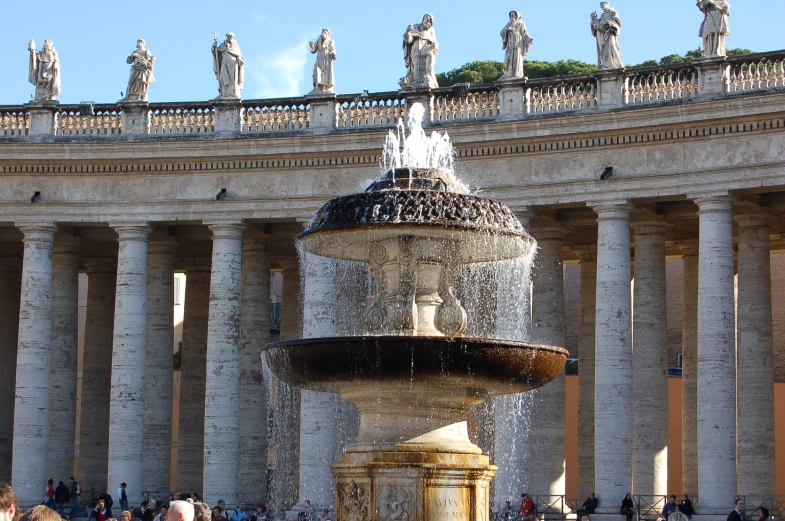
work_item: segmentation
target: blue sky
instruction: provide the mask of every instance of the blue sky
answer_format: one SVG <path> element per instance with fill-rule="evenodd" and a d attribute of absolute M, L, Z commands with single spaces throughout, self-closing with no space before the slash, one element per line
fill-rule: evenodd
<path fill-rule="evenodd" d="M 419 22 L 425 12 L 433 13 L 440 50 L 436 65 L 438 73 L 474 60 L 504 58 L 499 34 L 511 9 L 519 10 L 536 41 L 528 58 L 535 60 L 576 59 L 595 62 L 595 44 L 589 30 L 590 13 L 598 8 L 599 0 L 519 1 L 480 0 L 365 2 L 315 0 L 261 1 L 150 0 L 136 3 L 113 0 L 59 0 L 42 4 L 0 0 L 5 51 L 0 54 L 0 104 L 18 104 L 28 101 L 35 88 L 27 82 L 28 41 L 33 38 L 40 49 L 45 38 L 53 40 L 61 61 L 63 92 L 59 98 L 63 103 L 116 101 L 125 89 L 129 67 L 124 61 L 140 36 L 157 58 L 155 73 L 157 82 L 150 87 L 150 101 L 208 100 L 218 94 L 210 54 L 212 31 L 234 32 L 246 59 L 245 99 L 305 95 L 310 89 L 312 60 L 307 41 L 315 39 L 323 27 L 330 27 L 337 44 L 336 80 L 338 93 L 375 92 L 397 90 L 397 80 L 405 74 L 400 40 L 408 24 Z M 625 63 L 636 63 L 696 48 L 702 43 L 697 34 L 702 17 L 693 0 L 614 0 L 623 24 L 620 40 Z M 785 48 L 785 0 L 734 0 L 728 48 L 743 47 L 763 52 Z"/>

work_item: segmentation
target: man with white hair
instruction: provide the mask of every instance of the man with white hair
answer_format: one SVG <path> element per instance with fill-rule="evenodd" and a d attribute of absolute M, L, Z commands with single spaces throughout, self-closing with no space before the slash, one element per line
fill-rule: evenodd
<path fill-rule="evenodd" d="M 194 521 L 194 506 L 186 501 L 178 500 L 170 502 L 167 518 L 167 521 Z"/>

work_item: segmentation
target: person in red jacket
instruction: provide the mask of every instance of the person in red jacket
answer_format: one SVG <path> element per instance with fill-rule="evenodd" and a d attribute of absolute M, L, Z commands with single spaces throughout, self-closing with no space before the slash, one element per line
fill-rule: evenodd
<path fill-rule="evenodd" d="M 528 494 L 524 493 L 521 495 L 522 501 L 520 511 L 520 517 L 521 521 L 530 521 L 534 519 L 533 511 L 534 509 L 533 501 L 531 499 Z"/>

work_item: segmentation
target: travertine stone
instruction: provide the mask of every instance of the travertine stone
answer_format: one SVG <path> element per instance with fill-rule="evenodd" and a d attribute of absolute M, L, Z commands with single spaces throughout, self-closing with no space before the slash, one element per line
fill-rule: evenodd
<path fill-rule="evenodd" d="M 142 39 L 137 39 L 137 47 L 127 58 L 127 63 L 132 65 L 124 101 L 148 101 L 148 86 L 155 81 L 153 74 L 153 70 L 155 63 L 155 58 L 149 50 L 145 48 L 145 41 Z M 125 126 L 123 130 L 125 133 Z"/>
<path fill-rule="evenodd" d="M 74 473 L 74 451 L 76 407 L 78 342 L 78 284 L 80 240 L 70 235 L 56 234 L 52 258 L 53 268 L 52 303 L 52 346 L 50 362 L 49 435 L 48 444 L 47 475 L 69 477 Z"/>
<path fill-rule="evenodd" d="M 41 485 L 48 479 L 46 475 L 50 385 L 49 377 L 52 334 L 52 251 L 54 243 L 54 234 L 59 230 L 54 223 L 16 223 L 24 235 L 24 253 L 17 350 L 12 473 L 12 485 L 18 497 L 20 505 L 33 505 L 41 502 Z"/>
<path fill-rule="evenodd" d="M 335 40 L 330 35 L 330 30 L 325 27 L 315 42 L 310 42 L 309 46 L 311 54 L 316 54 L 316 59 L 313 70 L 313 93 L 322 92 L 334 92 L 335 80 L 333 66 L 333 62 L 337 57 L 335 44 Z"/>
<path fill-rule="evenodd" d="M 698 240 L 678 244 L 683 253 L 683 263 L 684 263 L 682 350 L 682 489 L 691 496 L 698 494 L 698 435 L 697 431 L 698 391 L 697 383 L 698 371 L 697 333 L 698 321 L 698 299 L 699 251 Z"/>
<path fill-rule="evenodd" d="M 241 53 L 239 46 L 231 32 L 226 34 L 226 40 L 219 45 L 217 42 L 217 36 L 214 31 L 215 42 L 212 47 L 213 61 L 213 69 L 219 84 L 219 99 L 239 99 L 243 88 L 244 78 L 244 58 Z"/>
<path fill-rule="evenodd" d="M 133 136 L 149 134 L 151 121 L 149 105 L 146 101 L 121 101 L 117 104 L 122 108 L 122 136 Z"/>
<path fill-rule="evenodd" d="M 404 60 L 407 70 L 407 75 L 399 81 L 400 88 L 434 88 L 438 87 L 435 70 L 435 60 L 439 50 L 433 25 L 434 21 L 432 14 L 425 14 L 421 23 L 409 25 L 403 37 Z"/>
<path fill-rule="evenodd" d="M 763 214 L 752 214 L 735 217 L 738 224 L 738 256 L 737 381 L 737 424 L 738 428 L 737 465 L 737 490 L 739 494 L 763 498 L 775 494 L 774 382 L 773 369 L 772 307 L 770 255 L 770 216 Z"/>
<path fill-rule="evenodd" d="M 618 40 L 618 36 L 621 29 L 621 22 L 616 9 L 612 8 L 608 2 L 601 2 L 600 6 L 603 12 L 602 15 L 598 17 L 596 12 L 592 13 L 591 18 L 591 27 L 592 35 L 596 37 L 597 45 L 598 69 L 616 69 L 624 67 Z"/>
<path fill-rule="evenodd" d="M 80 484 L 85 491 L 99 491 L 107 484 L 109 424 L 112 363 L 113 324 L 114 320 L 117 264 L 115 258 L 91 258 L 84 261 L 87 268 L 88 280 L 88 288 L 84 340 L 82 391 L 81 399 L 79 456 L 79 476 Z"/>
<path fill-rule="evenodd" d="M 0 335 L 0 414 L 6 418 L 13 418 L 15 395 L 17 341 L 21 285 L 21 258 L 1 258 L 0 263 L 0 331 L 8 331 L 7 335 Z M 11 476 L 13 437 L 13 422 L 9 421 L 0 422 L 0 481 L 11 482 Z"/>
<path fill-rule="evenodd" d="M 606 71 L 597 74 L 598 90 L 598 104 L 603 107 L 610 108 L 621 108 L 627 103 L 628 99 L 627 79 L 622 71 Z"/>
<path fill-rule="evenodd" d="M 579 361 L 578 384 L 579 389 L 578 406 L 578 493 L 580 498 L 584 498 L 595 491 L 594 417 L 595 405 L 595 336 L 597 261 L 596 246 L 587 246 L 580 248 L 573 247 L 572 250 L 580 256 L 580 314 L 578 355 Z"/>
<path fill-rule="evenodd" d="M 174 333 L 174 257 L 178 244 L 167 237 L 156 237 L 148 245 L 147 270 L 147 288 L 145 382 L 144 444 L 143 455 L 143 479 L 142 486 L 144 491 L 161 491 L 168 490 L 170 486 L 170 474 L 172 431 L 172 397 L 173 377 L 172 364 Z"/>
<path fill-rule="evenodd" d="M 539 247 L 532 274 L 531 341 L 537 344 L 565 346 L 564 309 L 563 248 L 566 230 L 556 222 L 537 219 L 532 224 L 531 232 Z M 530 435 L 531 457 L 530 464 L 530 490 L 533 495 L 565 495 L 565 376 L 563 371 L 552 382 L 532 392 L 532 422 Z"/>
<path fill-rule="evenodd" d="M 216 99 L 211 102 L 215 110 L 215 133 L 238 133 L 241 129 L 241 101 L 238 99 Z"/>
<path fill-rule="evenodd" d="M 44 47 L 36 53 L 35 42 L 31 40 L 28 48 L 30 53 L 29 68 L 29 82 L 36 87 L 35 91 L 34 100 L 39 101 L 48 101 L 55 100 L 57 95 L 59 95 L 61 90 L 61 78 L 59 58 L 51 40 L 45 40 Z"/>
<path fill-rule="evenodd" d="M 201 491 L 203 477 L 204 425 L 207 339 L 210 293 L 210 258 L 190 258 L 184 260 L 186 279 L 186 295 L 184 307 L 182 356 L 181 360 L 180 385 L 178 471 L 178 489 L 194 491 Z"/>
<path fill-rule="evenodd" d="M 502 45 L 502 49 L 505 50 L 504 67 L 504 73 L 499 80 L 524 78 L 524 58 L 528 55 L 530 48 L 534 41 L 531 37 L 518 11 L 510 11 L 508 24 L 501 30 Z"/>
<path fill-rule="evenodd" d="M 598 498 L 622 498 L 632 489 L 631 458 L 632 425 L 630 421 L 619 421 L 628 417 L 632 408 L 632 363 L 630 232 L 629 226 L 631 206 L 621 202 L 616 204 L 608 203 L 593 206 L 598 218 L 597 271 L 595 337 L 595 403 L 603 406 L 595 408 L 595 491 Z M 600 504 L 600 509 L 606 513 L 618 513 L 618 506 L 614 503 Z"/>
<path fill-rule="evenodd" d="M 336 104 L 336 95 L 331 92 L 318 92 L 308 96 L 311 108 L 309 129 L 315 133 L 329 133 L 335 128 L 337 115 Z"/>
<path fill-rule="evenodd" d="M 732 216 L 732 200 L 728 195 L 718 196 L 699 197 L 694 200 L 699 208 L 699 249 L 698 326 L 698 413 L 697 421 L 698 443 L 698 492 L 701 514 L 719 514 L 727 511 L 728 499 L 736 496 L 736 403 L 734 269 Z"/>
<path fill-rule="evenodd" d="M 241 500 L 257 503 L 262 502 L 266 496 L 268 429 L 267 419 L 268 411 L 266 388 L 263 381 L 259 354 L 260 348 L 270 342 L 270 270 L 269 249 L 263 240 L 247 233 L 242 248 L 242 280 L 240 338 L 241 371 L 240 376 L 240 398 L 242 417 L 239 427 L 238 495 Z"/>
<path fill-rule="evenodd" d="M 32 101 L 25 105 L 30 115 L 30 124 L 28 136 L 50 136 L 54 134 L 57 121 L 56 118 L 56 113 L 59 107 L 59 102 L 55 101 Z"/>
<path fill-rule="evenodd" d="M 213 505 L 223 498 L 237 498 L 240 408 L 240 307 L 242 283 L 242 239 L 245 226 L 241 221 L 209 222 L 213 240 L 206 370 L 206 389 L 204 415 L 204 455 L 203 498 L 208 504 Z"/>
<path fill-rule="evenodd" d="M 142 500 L 142 482 L 145 398 L 145 376 L 144 372 L 146 348 L 147 248 L 151 228 L 145 223 L 110 224 L 117 233 L 119 242 L 113 342 L 109 432 L 108 486 L 113 487 L 126 481 L 129 504 L 139 504 Z"/>
<path fill-rule="evenodd" d="M 709 57 L 701 59 L 695 60 L 698 70 L 698 90 L 701 96 L 708 96 L 725 94 L 729 88 L 729 66 L 723 57 Z"/>
<path fill-rule="evenodd" d="M 727 54 L 725 43 L 726 36 L 730 34 L 729 24 L 730 8 L 730 3 L 726 0 L 698 0 L 697 5 L 700 10 L 705 16 L 699 30 L 699 35 L 703 40 L 703 54 L 706 56 L 726 56 Z"/>
<path fill-rule="evenodd" d="M 667 338 L 665 235 L 668 226 L 663 220 L 635 222 L 632 226 L 635 233 L 635 282 L 634 287 L 632 376 L 634 384 L 632 418 L 633 438 L 632 471 L 635 494 L 650 495 L 665 495 L 668 491 L 668 429 L 663 427 L 668 425 Z"/>

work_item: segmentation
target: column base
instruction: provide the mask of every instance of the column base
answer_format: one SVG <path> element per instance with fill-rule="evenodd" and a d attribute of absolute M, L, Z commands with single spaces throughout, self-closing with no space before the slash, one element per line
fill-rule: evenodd
<path fill-rule="evenodd" d="M 498 468 L 489 464 L 488 456 L 476 454 L 415 452 L 390 452 L 347 453 L 339 456 L 336 463 L 331 466 L 336 483 L 335 521 L 384 521 L 389 519 L 483 521 L 489 521 L 489 485 Z"/>

